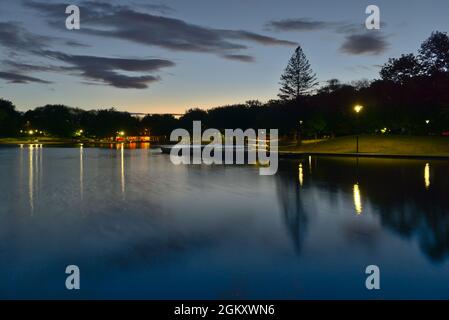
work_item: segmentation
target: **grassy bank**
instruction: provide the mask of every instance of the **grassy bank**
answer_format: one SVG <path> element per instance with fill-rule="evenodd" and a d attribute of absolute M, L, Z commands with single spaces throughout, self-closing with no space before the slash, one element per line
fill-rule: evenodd
<path fill-rule="evenodd" d="M 359 152 L 373 154 L 398 155 L 437 156 L 449 156 L 449 137 L 423 136 L 406 136 L 384 135 L 380 136 L 362 135 L 359 139 Z M 299 146 L 293 143 L 280 144 L 279 149 L 280 152 L 296 153 L 323 153 L 348 154 L 356 152 L 356 136 L 346 136 L 325 140 L 305 140 Z M 41 137 L 38 139 L 25 138 L 0 138 L 0 144 L 7 144 L 11 145 L 24 144 L 34 144 L 53 145 L 63 144 L 68 145 L 72 144 L 87 143 L 97 144 L 102 142 L 89 140 L 81 141 L 69 138 Z"/>
<path fill-rule="evenodd" d="M 366 153 L 396 155 L 416 155 L 439 156 L 449 156 L 449 137 L 417 136 L 397 136 L 393 135 L 371 136 L 362 135 L 359 139 L 359 153 Z M 356 153 L 356 136 L 346 136 L 326 140 L 309 142 L 305 141 L 299 146 L 292 145 L 280 146 L 280 151 L 290 152 L 332 153 Z"/>
<path fill-rule="evenodd" d="M 26 137 L 22 137 L 24 138 L 18 137 L 20 138 L 0 138 L 0 144 L 16 145 L 17 144 L 41 144 L 45 145 L 52 144 L 76 144 L 81 142 L 70 138 L 47 137 L 32 138 Z"/>

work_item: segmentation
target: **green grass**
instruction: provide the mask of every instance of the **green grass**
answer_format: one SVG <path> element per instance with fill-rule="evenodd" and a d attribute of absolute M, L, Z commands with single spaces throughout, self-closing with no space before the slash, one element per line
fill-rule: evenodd
<path fill-rule="evenodd" d="M 423 136 L 398 136 L 392 135 L 372 136 L 364 135 L 359 137 L 359 153 L 369 153 L 393 155 L 440 155 L 449 156 L 449 137 Z M 356 153 L 356 136 L 346 136 L 310 143 L 303 143 L 299 146 L 280 146 L 280 151 L 297 152 L 330 153 Z"/>

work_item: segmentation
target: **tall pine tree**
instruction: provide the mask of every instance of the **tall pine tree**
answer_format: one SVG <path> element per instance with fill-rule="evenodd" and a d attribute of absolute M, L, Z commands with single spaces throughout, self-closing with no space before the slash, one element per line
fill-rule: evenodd
<path fill-rule="evenodd" d="M 280 93 L 277 95 L 284 100 L 293 100 L 298 99 L 302 95 L 308 94 L 318 83 L 316 75 L 312 70 L 309 62 L 302 50 L 300 46 L 298 46 L 295 51 L 281 77 L 280 86 L 281 84 Z"/>

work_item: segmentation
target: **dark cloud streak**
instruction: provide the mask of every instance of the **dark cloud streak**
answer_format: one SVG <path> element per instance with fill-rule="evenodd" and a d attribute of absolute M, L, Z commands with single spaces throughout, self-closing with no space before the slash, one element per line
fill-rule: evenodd
<path fill-rule="evenodd" d="M 97 81 L 118 88 L 126 88 L 143 89 L 147 88 L 149 84 L 160 80 L 160 77 L 150 74 L 132 76 L 121 73 L 118 71 L 152 73 L 160 70 L 163 68 L 174 66 L 174 62 L 163 59 L 137 59 L 113 58 L 84 55 L 72 55 L 57 51 L 49 50 L 52 41 L 58 42 L 59 38 L 51 38 L 39 36 L 28 31 L 19 25 L 12 23 L 0 23 L 0 46 L 4 48 L 14 55 L 18 53 L 25 54 L 32 57 L 41 59 L 45 58 L 55 60 L 66 65 L 59 66 L 49 65 L 40 65 L 9 60 L 3 60 L 2 65 L 6 66 L 9 70 L 1 72 L 0 78 L 8 81 L 11 83 L 40 83 L 47 84 L 51 82 L 30 76 L 25 76 L 21 73 L 40 72 L 50 72 L 67 73 L 79 75 L 85 79 Z M 72 43 L 72 45 L 78 45 L 78 43 Z"/>
<path fill-rule="evenodd" d="M 189 23 L 179 19 L 166 17 L 143 12 L 138 12 L 129 7 L 113 5 L 109 3 L 86 1 L 80 3 L 80 7 L 83 11 L 83 24 L 80 31 L 92 35 L 122 39 L 145 45 L 153 45 L 176 51 L 186 51 L 215 53 L 220 55 L 233 53 L 229 51 L 248 49 L 246 45 L 237 41 L 250 42 L 265 45 L 272 45 L 295 46 L 295 42 L 283 40 L 248 31 L 242 30 L 215 29 Z M 26 1 L 27 6 L 37 10 L 49 18 L 49 23 L 54 26 L 64 26 L 61 15 L 61 4 L 52 4 L 33 1 Z"/>
<path fill-rule="evenodd" d="M 274 31 L 313 31 L 327 29 L 332 28 L 338 25 L 338 23 L 329 22 L 312 20 L 307 18 L 298 18 L 294 19 L 290 19 L 274 20 L 266 24 L 266 29 Z"/>
<path fill-rule="evenodd" d="M 29 51 L 38 50 L 49 45 L 53 38 L 37 35 L 29 32 L 24 28 L 20 24 L 11 22 L 0 22 L 0 45 L 16 51 Z"/>
<path fill-rule="evenodd" d="M 138 72 L 153 72 L 158 71 L 163 68 L 174 66 L 174 63 L 168 60 L 160 59 L 136 59 L 114 58 L 80 55 L 72 55 L 54 51 L 45 51 L 41 53 L 46 56 L 66 63 L 72 66 L 72 70 L 80 72 L 81 76 L 87 79 L 101 82 L 119 88 L 123 88 L 144 89 L 148 87 L 148 84 L 159 81 L 160 77 L 152 75 L 134 76 L 130 76 L 118 73 L 117 71 Z"/>
<path fill-rule="evenodd" d="M 229 55 L 223 55 L 223 58 L 230 60 L 232 60 L 237 61 L 250 63 L 255 62 L 255 58 L 253 56 L 245 55 L 231 54 L 227 54 Z"/>
<path fill-rule="evenodd" d="M 388 49 L 388 43 L 383 35 L 377 31 L 373 31 L 360 34 L 355 34 L 346 36 L 345 40 L 341 47 L 341 51 L 353 55 L 362 55 L 366 54 L 371 55 L 377 55 L 382 53 Z"/>
<path fill-rule="evenodd" d="M 45 84 L 51 84 L 52 82 L 33 77 L 11 72 L 1 72 L 0 70 L 0 78 L 6 80 L 10 83 L 23 84 L 32 83 L 30 82 Z"/>
<path fill-rule="evenodd" d="M 273 31 L 297 31 L 302 32 L 309 31 L 330 30 L 336 33 L 345 35 L 344 41 L 339 51 L 352 55 L 378 55 L 388 50 L 389 44 L 385 36 L 377 30 L 368 31 L 364 24 L 359 24 L 343 22 L 330 22 L 313 20 L 306 18 L 297 18 L 293 19 L 273 20 L 266 24 L 266 29 Z M 382 22 L 382 29 L 386 26 L 386 22 Z"/>

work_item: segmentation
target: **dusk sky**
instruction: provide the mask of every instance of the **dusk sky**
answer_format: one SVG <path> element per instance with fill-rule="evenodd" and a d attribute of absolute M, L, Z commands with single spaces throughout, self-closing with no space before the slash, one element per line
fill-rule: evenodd
<path fill-rule="evenodd" d="M 373 1 L 351 0 L 342 1 L 260 0 L 173 0 L 158 2 L 140 0 L 118 1 L 14 1 L 0 0 L 0 96 L 14 102 L 20 111 L 43 105 L 60 103 L 85 109 L 112 108 L 134 112 L 157 113 L 183 113 L 186 109 L 194 107 L 207 108 L 255 99 L 266 101 L 277 97 L 280 76 L 297 44 L 301 45 L 320 81 L 337 78 L 346 83 L 354 80 L 378 78 L 379 67 L 390 57 L 396 57 L 403 53 L 417 52 L 420 44 L 435 30 L 447 32 L 449 28 L 449 2 L 444 0 L 432 1 Z M 370 3 L 380 6 L 382 30 L 366 30 L 364 24 L 366 18 L 365 9 Z M 67 30 L 65 26 L 65 7 L 70 4 L 79 5 L 81 12 L 81 30 Z"/>

